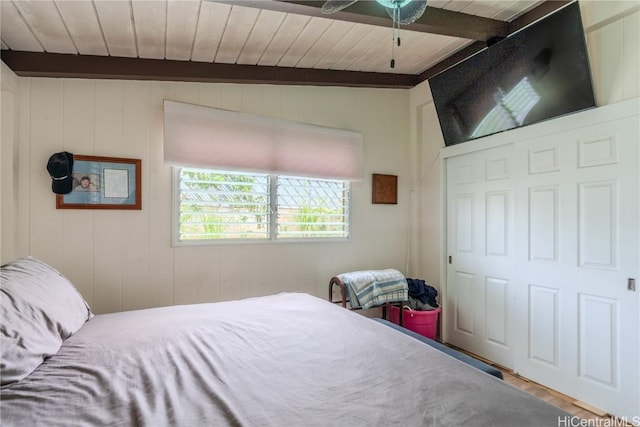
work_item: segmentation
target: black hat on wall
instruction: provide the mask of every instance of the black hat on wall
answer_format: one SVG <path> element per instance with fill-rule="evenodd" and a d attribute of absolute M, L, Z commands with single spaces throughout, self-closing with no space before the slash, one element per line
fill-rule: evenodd
<path fill-rule="evenodd" d="M 49 159 L 47 165 L 47 169 L 52 180 L 52 192 L 59 194 L 67 194 L 71 192 L 73 187 L 72 185 L 73 181 L 72 173 L 73 167 L 73 154 L 65 151 L 53 154 Z"/>

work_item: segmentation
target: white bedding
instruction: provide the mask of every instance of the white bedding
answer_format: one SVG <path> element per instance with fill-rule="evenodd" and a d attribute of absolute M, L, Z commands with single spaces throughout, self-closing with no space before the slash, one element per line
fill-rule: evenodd
<path fill-rule="evenodd" d="M 315 297 L 304 294 L 286 293 L 240 301 L 159 308 L 95 316 L 62 344 L 61 350 L 24 379 L 0 389 L 0 422 L 4 426 L 296 426 L 554 426 L 564 412 L 499 380 L 460 362 L 391 328 Z"/>

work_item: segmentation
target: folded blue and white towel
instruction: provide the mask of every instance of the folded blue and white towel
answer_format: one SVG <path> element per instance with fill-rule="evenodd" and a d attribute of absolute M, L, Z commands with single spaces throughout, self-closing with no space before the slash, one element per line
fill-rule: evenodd
<path fill-rule="evenodd" d="M 364 309 L 390 302 L 399 302 L 408 300 L 408 285 L 405 276 L 395 269 L 386 269 L 382 270 L 374 270 L 358 271 L 337 275 L 346 286 L 349 296 L 351 307 Z"/>

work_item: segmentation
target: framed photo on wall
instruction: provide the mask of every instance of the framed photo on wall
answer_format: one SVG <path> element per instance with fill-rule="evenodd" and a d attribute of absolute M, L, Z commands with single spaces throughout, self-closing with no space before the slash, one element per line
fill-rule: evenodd
<path fill-rule="evenodd" d="M 73 169 L 72 173 L 73 179 L 73 190 L 67 194 L 56 194 L 56 209 L 118 209 L 141 210 L 141 159 L 136 159 L 79 155 L 74 155 Z"/>

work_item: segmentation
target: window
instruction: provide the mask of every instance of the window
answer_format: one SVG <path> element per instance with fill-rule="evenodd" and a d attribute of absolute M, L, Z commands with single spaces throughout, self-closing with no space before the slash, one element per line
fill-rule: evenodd
<path fill-rule="evenodd" d="M 349 187 L 347 181 L 335 180 L 326 180 L 285 176 L 278 176 L 276 189 L 277 195 L 277 238 L 317 238 L 348 237 L 349 214 L 348 197 Z"/>
<path fill-rule="evenodd" d="M 234 240 L 340 239 L 349 238 L 349 181 L 212 170 L 206 169 L 176 168 L 176 243 L 198 243 Z"/>

